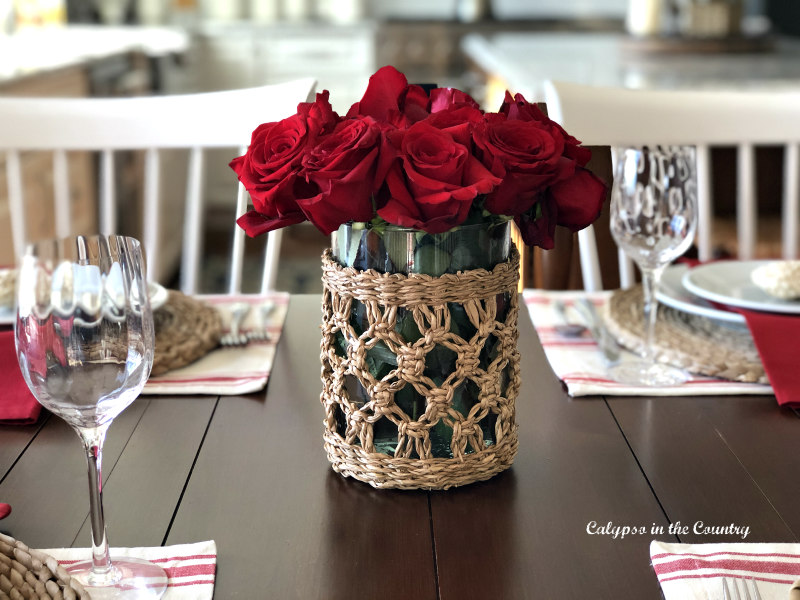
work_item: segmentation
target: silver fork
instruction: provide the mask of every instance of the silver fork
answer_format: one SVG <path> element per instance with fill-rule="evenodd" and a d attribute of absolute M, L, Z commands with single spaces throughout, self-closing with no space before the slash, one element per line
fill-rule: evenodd
<path fill-rule="evenodd" d="M 747 579 L 741 578 L 732 578 L 722 577 L 723 596 L 723 600 L 762 600 L 757 584 L 754 578 Z M 729 580 L 731 591 L 728 584 Z M 741 580 L 741 586 L 738 584 Z"/>
<path fill-rule="evenodd" d="M 251 309 L 250 304 L 242 302 L 231 305 L 230 310 L 231 316 L 229 333 L 223 335 L 220 339 L 221 346 L 241 346 L 248 344 L 248 336 L 240 331 L 243 322 Z"/>
<path fill-rule="evenodd" d="M 259 306 L 259 314 L 260 318 L 259 322 L 259 326 L 253 329 L 247 333 L 248 340 L 253 341 L 269 341 L 271 338 L 268 331 L 269 323 L 269 317 L 276 307 L 273 301 L 268 301 Z"/>

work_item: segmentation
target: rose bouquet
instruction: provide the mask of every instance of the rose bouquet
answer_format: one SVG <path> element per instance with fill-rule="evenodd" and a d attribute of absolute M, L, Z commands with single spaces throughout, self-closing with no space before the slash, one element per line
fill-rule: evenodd
<path fill-rule="evenodd" d="M 525 243 L 551 249 L 556 224 L 578 231 L 598 218 L 606 185 L 585 168 L 591 153 L 524 97 L 507 95 L 498 113 L 483 112 L 469 95 L 455 89 L 430 89 L 411 84 L 393 67 L 384 67 L 372 76 L 364 96 L 342 118 L 332 110 L 327 90 L 282 121 L 258 126 L 246 153 L 230 163 L 252 197 L 253 209 L 237 220 L 251 237 L 309 219 L 325 235 L 336 231 L 331 248 L 323 253 L 322 402 L 325 412 L 325 448 L 334 470 L 381 487 L 441 489 L 485 479 L 511 466 L 518 445 L 513 405 L 520 386 L 517 335 L 519 254 L 510 245 L 510 220 L 516 221 Z"/>
<path fill-rule="evenodd" d="M 556 224 L 576 231 L 590 225 L 599 215 L 605 195 L 605 183 L 584 167 L 592 153 L 520 94 L 513 97 L 508 93 L 498 113 L 484 112 L 468 94 L 453 88 L 430 89 L 408 83 L 403 74 L 387 65 L 372 76 L 364 96 L 342 117 L 331 109 L 328 90 L 318 94 L 314 103 L 300 103 L 297 113 L 279 122 L 261 124 L 254 130 L 248 152 L 229 163 L 250 194 L 254 208 L 238 219 L 238 224 L 252 237 L 308 219 L 326 236 L 348 222 L 358 222 L 379 230 L 389 224 L 439 234 L 470 223 L 515 221 L 526 244 L 551 249 Z"/>

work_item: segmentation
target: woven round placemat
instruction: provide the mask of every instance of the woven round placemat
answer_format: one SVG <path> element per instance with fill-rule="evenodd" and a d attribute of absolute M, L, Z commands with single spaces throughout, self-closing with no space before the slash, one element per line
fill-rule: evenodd
<path fill-rule="evenodd" d="M 751 336 L 746 327 L 692 314 L 659 304 L 655 347 L 656 355 L 661 361 L 681 367 L 693 373 L 743 382 L 769 383 Z M 607 327 L 620 344 L 636 352 L 644 350 L 644 318 L 642 289 L 640 285 L 628 289 L 615 291 L 606 306 L 605 313 Z"/>
<path fill-rule="evenodd" d="M 21 542 L 7 535 L 0 534 L 0 598 L 18 598 L 46 600 L 62 599 L 67 600 L 90 600 L 90 596 L 77 580 L 72 577 L 53 557 L 39 551 L 31 549 Z"/>
<path fill-rule="evenodd" d="M 156 344 L 154 361 L 151 375 L 156 376 L 187 365 L 207 354 L 217 346 L 222 332 L 222 322 L 218 311 L 204 303 L 175 290 L 170 290 L 166 303 L 154 313 Z"/>

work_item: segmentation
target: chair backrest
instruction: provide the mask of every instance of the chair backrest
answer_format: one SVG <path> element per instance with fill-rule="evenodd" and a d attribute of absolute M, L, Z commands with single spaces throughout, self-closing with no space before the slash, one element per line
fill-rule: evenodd
<path fill-rule="evenodd" d="M 60 237 L 72 234 L 67 151 L 90 151 L 99 153 L 99 231 L 106 234 L 116 232 L 118 203 L 115 199 L 115 177 L 114 152 L 122 150 L 144 150 L 143 242 L 151 276 L 159 260 L 159 203 L 171 200 L 160 196 L 160 149 L 189 149 L 189 163 L 186 175 L 186 198 L 181 257 L 181 289 L 189 294 L 197 291 L 202 238 L 204 150 L 214 148 L 230 148 L 232 157 L 245 151 L 254 129 L 261 123 L 280 120 L 294 113 L 298 103 L 311 99 L 316 83 L 313 79 L 307 78 L 285 83 L 246 89 L 181 95 L 120 98 L 0 98 L 0 153 L 5 151 L 9 204 L 15 253 L 19 259 L 27 242 L 26 207 L 20 156 L 23 151 L 53 151 L 53 189 L 56 235 Z M 240 292 L 244 249 L 244 233 L 232 223 L 234 238 L 231 260 L 229 292 Z M 270 233 L 264 265 L 262 291 L 273 289 L 280 237 Z M 247 204 L 247 192 L 239 185 L 235 216 L 244 214 Z"/>
<path fill-rule="evenodd" d="M 697 151 L 698 203 L 699 214 L 697 244 L 700 261 L 712 258 L 712 209 L 710 148 L 714 146 L 733 146 L 737 148 L 737 235 L 739 259 L 753 258 L 756 242 L 756 200 L 754 147 L 759 145 L 784 146 L 782 216 L 782 256 L 787 259 L 797 257 L 798 227 L 798 190 L 800 127 L 800 91 L 736 91 L 638 90 L 599 87 L 548 80 L 545 84 L 545 95 L 550 116 L 587 145 L 606 144 L 611 146 L 642 145 L 694 145 Z M 579 237 L 582 271 L 587 289 L 599 289 L 599 268 L 594 250 L 594 231 L 588 228 Z M 629 261 L 620 260 L 622 286 L 632 283 L 632 268 Z"/>

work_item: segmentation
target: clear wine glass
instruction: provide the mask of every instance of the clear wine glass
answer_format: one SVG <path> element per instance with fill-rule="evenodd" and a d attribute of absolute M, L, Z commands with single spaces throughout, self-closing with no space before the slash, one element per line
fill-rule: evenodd
<path fill-rule="evenodd" d="M 688 373 L 682 369 L 657 362 L 655 350 L 657 303 L 656 291 L 664 269 L 689 248 L 693 241 L 697 225 L 697 190 L 695 149 L 690 146 L 619 147 L 616 151 L 615 177 L 611 200 L 610 227 L 612 235 L 618 245 L 638 266 L 642 275 L 645 321 L 645 350 L 641 359 L 621 363 L 611 369 L 610 374 L 616 381 L 647 386 L 667 386 L 680 384 L 688 380 Z"/>
<path fill-rule="evenodd" d="M 140 243 L 131 237 L 98 235 L 74 237 L 32 244 L 27 250 L 19 269 L 15 332 L 18 361 L 23 375 L 32 393 L 43 406 L 66 421 L 78 434 L 84 445 L 88 466 L 92 539 L 92 559 L 66 568 L 90 591 L 92 598 L 160 598 L 166 589 L 167 575 L 161 567 L 139 558 L 110 558 L 103 511 L 101 458 L 104 439 L 111 423 L 139 394 L 150 373 L 154 350 L 154 328 Z"/>

